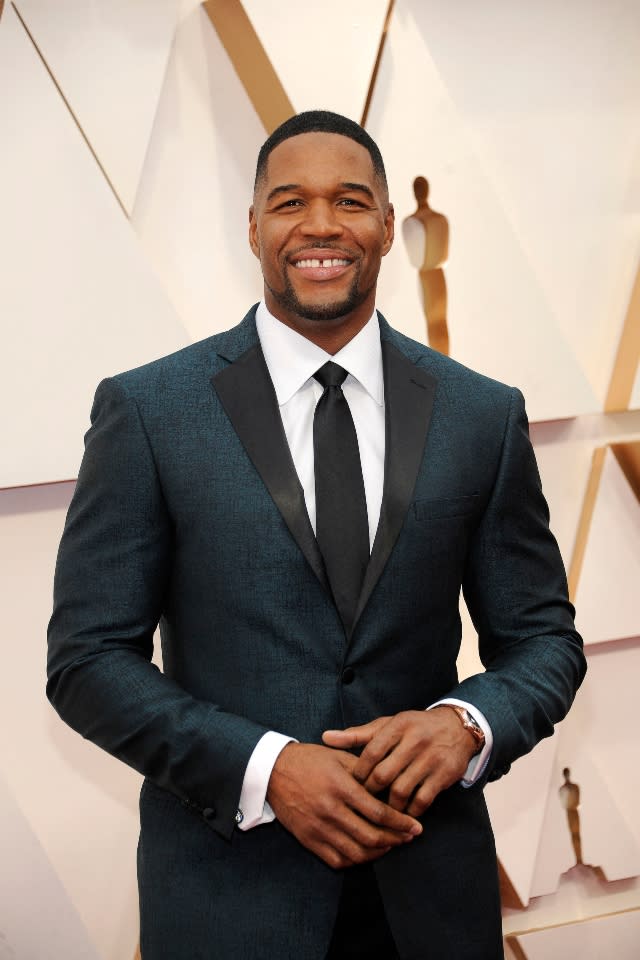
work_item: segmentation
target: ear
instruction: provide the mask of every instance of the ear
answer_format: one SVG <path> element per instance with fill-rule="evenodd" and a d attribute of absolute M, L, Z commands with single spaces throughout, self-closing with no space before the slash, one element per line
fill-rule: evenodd
<path fill-rule="evenodd" d="M 384 225 L 385 233 L 385 237 L 382 250 L 382 256 L 385 256 L 390 250 L 394 240 L 395 224 L 395 214 L 393 205 L 389 202 L 385 218 Z"/>
<path fill-rule="evenodd" d="M 249 209 L 249 244 L 255 256 L 260 260 L 260 246 L 259 242 L 257 221 L 255 213 L 255 208 L 253 204 Z"/>

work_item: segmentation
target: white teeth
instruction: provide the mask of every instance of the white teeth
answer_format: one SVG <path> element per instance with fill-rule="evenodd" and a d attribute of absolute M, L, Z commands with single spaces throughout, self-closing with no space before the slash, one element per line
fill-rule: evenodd
<path fill-rule="evenodd" d="M 326 259 L 321 260 L 315 258 L 296 261 L 294 265 L 298 268 L 309 268 L 345 266 L 349 264 L 348 260 L 340 258 Z"/>

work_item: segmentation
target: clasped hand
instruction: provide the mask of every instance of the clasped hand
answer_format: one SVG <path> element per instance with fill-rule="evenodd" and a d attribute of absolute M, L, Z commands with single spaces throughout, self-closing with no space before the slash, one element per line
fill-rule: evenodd
<path fill-rule="evenodd" d="M 324 746 L 291 742 L 280 753 L 272 772 L 266 797 L 279 821 L 306 847 L 335 869 L 377 859 L 394 847 L 411 841 L 423 831 L 417 819 L 429 806 L 438 794 L 461 778 L 476 747 L 474 739 L 463 727 L 453 711 L 439 708 L 429 711 L 407 711 L 344 730 L 326 731 L 323 735 Z M 388 802 L 381 800 L 377 794 L 388 789 Z M 359 758 L 347 751 L 363 747 Z"/>

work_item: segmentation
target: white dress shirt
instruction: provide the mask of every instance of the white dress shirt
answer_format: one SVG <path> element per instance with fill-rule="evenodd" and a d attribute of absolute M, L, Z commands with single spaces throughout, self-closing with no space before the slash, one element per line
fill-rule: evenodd
<path fill-rule="evenodd" d="M 276 395 L 285 433 L 297 473 L 303 489 L 307 511 L 314 531 L 316 515 L 313 440 L 313 422 L 316 405 L 322 394 L 322 387 L 312 376 L 326 361 L 333 361 L 349 371 L 342 388 L 353 418 L 357 436 L 367 505 L 370 548 L 374 541 L 380 514 L 384 476 L 385 432 L 384 383 L 379 325 L 375 311 L 362 331 L 333 356 L 271 315 L 263 301 L 255 313 L 258 335 Z M 237 820 L 240 829 L 245 830 L 273 820 L 275 816 L 265 798 L 271 772 L 279 752 L 295 738 L 270 730 L 258 742 L 248 762 L 240 798 Z M 458 704 L 470 710 L 485 734 L 485 747 L 471 760 L 462 783 L 471 786 L 484 770 L 492 748 L 492 735 L 487 721 L 478 709 L 463 701 L 446 698 L 437 702 Z"/>

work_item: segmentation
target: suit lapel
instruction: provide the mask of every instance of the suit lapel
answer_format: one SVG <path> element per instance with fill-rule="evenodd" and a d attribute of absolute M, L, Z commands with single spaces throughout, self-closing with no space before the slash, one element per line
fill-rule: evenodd
<path fill-rule="evenodd" d="M 385 389 L 385 407 L 386 429 L 384 489 L 380 518 L 369 564 L 366 573 L 356 613 L 355 625 L 383 571 L 398 537 L 410 504 L 423 455 L 432 413 L 437 380 L 432 374 L 415 364 L 395 346 L 390 338 L 392 331 L 381 317 L 382 346 Z"/>
<path fill-rule="evenodd" d="M 280 416 L 276 396 L 257 337 L 252 314 L 244 319 L 249 333 L 253 327 L 253 345 L 238 357 L 228 355 L 236 353 L 237 346 L 220 352 L 234 361 L 212 377 L 212 383 L 233 426 L 247 453 L 261 477 L 293 537 L 322 585 L 329 591 L 325 570 L 305 505 L 303 490 L 295 469 Z"/>
<path fill-rule="evenodd" d="M 294 539 L 327 593 L 331 594 L 323 563 L 305 506 L 303 490 L 295 469 L 282 423 L 275 393 L 258 339 L 253 308 L 238 327 L 214 338 L 217 352 L 230 363 L 212 377 L 212 383 L 232 424 L 252 462 L 260 475 Z M 401 530 L 411 499 L 422 460 L 432 413 L 437 380 L 430 372 L 412 362 L 394 343 L 394 332 L 380 314 L 385 392 L 386 443 L 384 487 L 380 518 L 354 621 L 355 627 L 384 569 Z"/>

